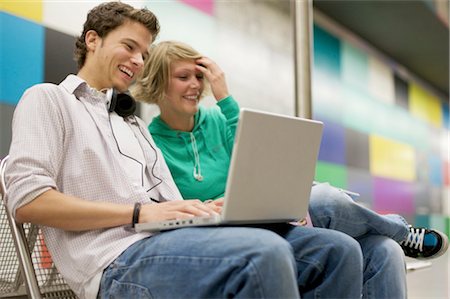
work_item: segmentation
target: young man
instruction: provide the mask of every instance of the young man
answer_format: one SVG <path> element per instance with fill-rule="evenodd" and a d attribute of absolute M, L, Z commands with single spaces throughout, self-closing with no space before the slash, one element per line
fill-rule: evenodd
<path fill-rule="evenodd" d="M 330 230 L 282 225 L 259 228 L 242 227 L 181 229 L 154 235 L 135 233 L 129 225 L 140 222 L 208 215 L 220 212 L 220 207 L 198 201 L 184 201 L 174 183 L 162 155 L 140 119 L 115 109 L 115 103 L 119 98 L 115 91 L 124 92 L 141 71 L 148 53 L 148 47 L 158 34 L 159 26 L 156 17 L 147 9 L 137 9 L 119 2 L 107 2 L 90 10 L 82 34 L 76 43 L 79 71 L 77 75 L 69 75 L 60 85 L 40 84 L 27 90 L 15 110 L 10 157 L 6 171 L 7 202 L 17 221 L 34 223 L 40 225 L 53 260 L 61 273 L 80 298 L 139 298 L 144 296 L 160 298 L 210 298 L 214 297 L 259 298 L 275 298 L 322 297 L 359 298 L 361 294 L 363 260 L 358 243 L 344 234 Z"/>

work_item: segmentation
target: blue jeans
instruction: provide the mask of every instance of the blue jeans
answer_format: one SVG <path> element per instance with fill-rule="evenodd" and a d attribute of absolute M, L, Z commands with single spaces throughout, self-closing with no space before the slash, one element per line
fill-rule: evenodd
<path fill-rule="evenodd" d="M 364 262 L 363 298 L 406 298 L 406 274 L 404 258 L 404 253 L 397 242 L 404 240 L 408 233 L 408 225 L 402 216 L 396 215 L 381 215 L 356 203 L 344 192 L 325 183 L 314 186 L 311 193 L 309 211 L 312 223 L 316 227 L 326 228 L 342 232 L 356 239 L 361 246 Z"/>
<path fill-rule="evenodd" d="M 291 226 L 287 224 L 262 228 L 248 227 L 220 227 L 186 228 L 161 233 L 137 242 L 124 251 L 104 272 L 99 293 L 102 298 L 265 298 L 342 298 L 361 298 L 363 261 L 360 246 L 356 240 L 342 233 L 327 229 Z"/>

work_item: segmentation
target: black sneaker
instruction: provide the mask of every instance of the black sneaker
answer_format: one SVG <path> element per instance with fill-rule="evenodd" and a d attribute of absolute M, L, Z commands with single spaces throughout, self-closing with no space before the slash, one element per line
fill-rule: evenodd
<path fill-rule="evenodd" d="M 445 253 L 448 248 L 448 237 L 440 231 L 423 228 L 416 228 L 409 225 L 409 233 L 407 237 L 404 241 L 399 242 L 406 256 L 419 259 L 426 259 L 435 258 Z"/>

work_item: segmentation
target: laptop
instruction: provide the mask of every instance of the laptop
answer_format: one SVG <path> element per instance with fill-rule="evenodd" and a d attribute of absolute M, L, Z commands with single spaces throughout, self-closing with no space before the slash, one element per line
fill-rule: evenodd
<path fill-rule="evenodd" d="M 315 168 L 322 136 L 323 122 L 242 108 L 237 128 L 225 193 L 224 203 L 221 215 L 204 217 L 196 217 L 187 219 L 152 222 L 136 224 L 135 228 L 136 232 L 154 232 L 192 226 L 237 225 L 244 225 L 274 223 L 284 223 L 303 219 L 307 213 L 311 189 L 315 173 Z"/>

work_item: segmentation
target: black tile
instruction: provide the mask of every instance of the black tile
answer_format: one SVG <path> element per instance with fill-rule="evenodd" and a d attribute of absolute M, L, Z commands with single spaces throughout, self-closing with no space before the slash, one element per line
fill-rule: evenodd
<path fill-rule="evenodd" d="M 11 125 L 13 114 L 15 107 L 11 105 L 0 103 L 0 159 L 8 154 L 11 141 Z"/>
<path fill-rule="evenodd" d="M 44 77 L 44 81 L 46 82 L 58 84 L 70 73 L 75 74 L 77 73 L 77 65 L 74 59 L 75 37 L 46 27 L 45 32 L 45 48 Z"/>
<path fill-rule="evenodd" d="M 369 135 L 346 127 L 345 133 L 346 145 L 346 156 L 347 166 L 366 170 L 370 170 L 369 144 Z"/>
<path fill-rule="evenodd" d="M 409 97 L 408 84 L 405 80 L 401 79 L 398 75 L 394 74 L 395 90 L 395 103 L 401 107 L 402 107 L 408 110 L 409 108 L 409 100 L 408 102 Z"/>

